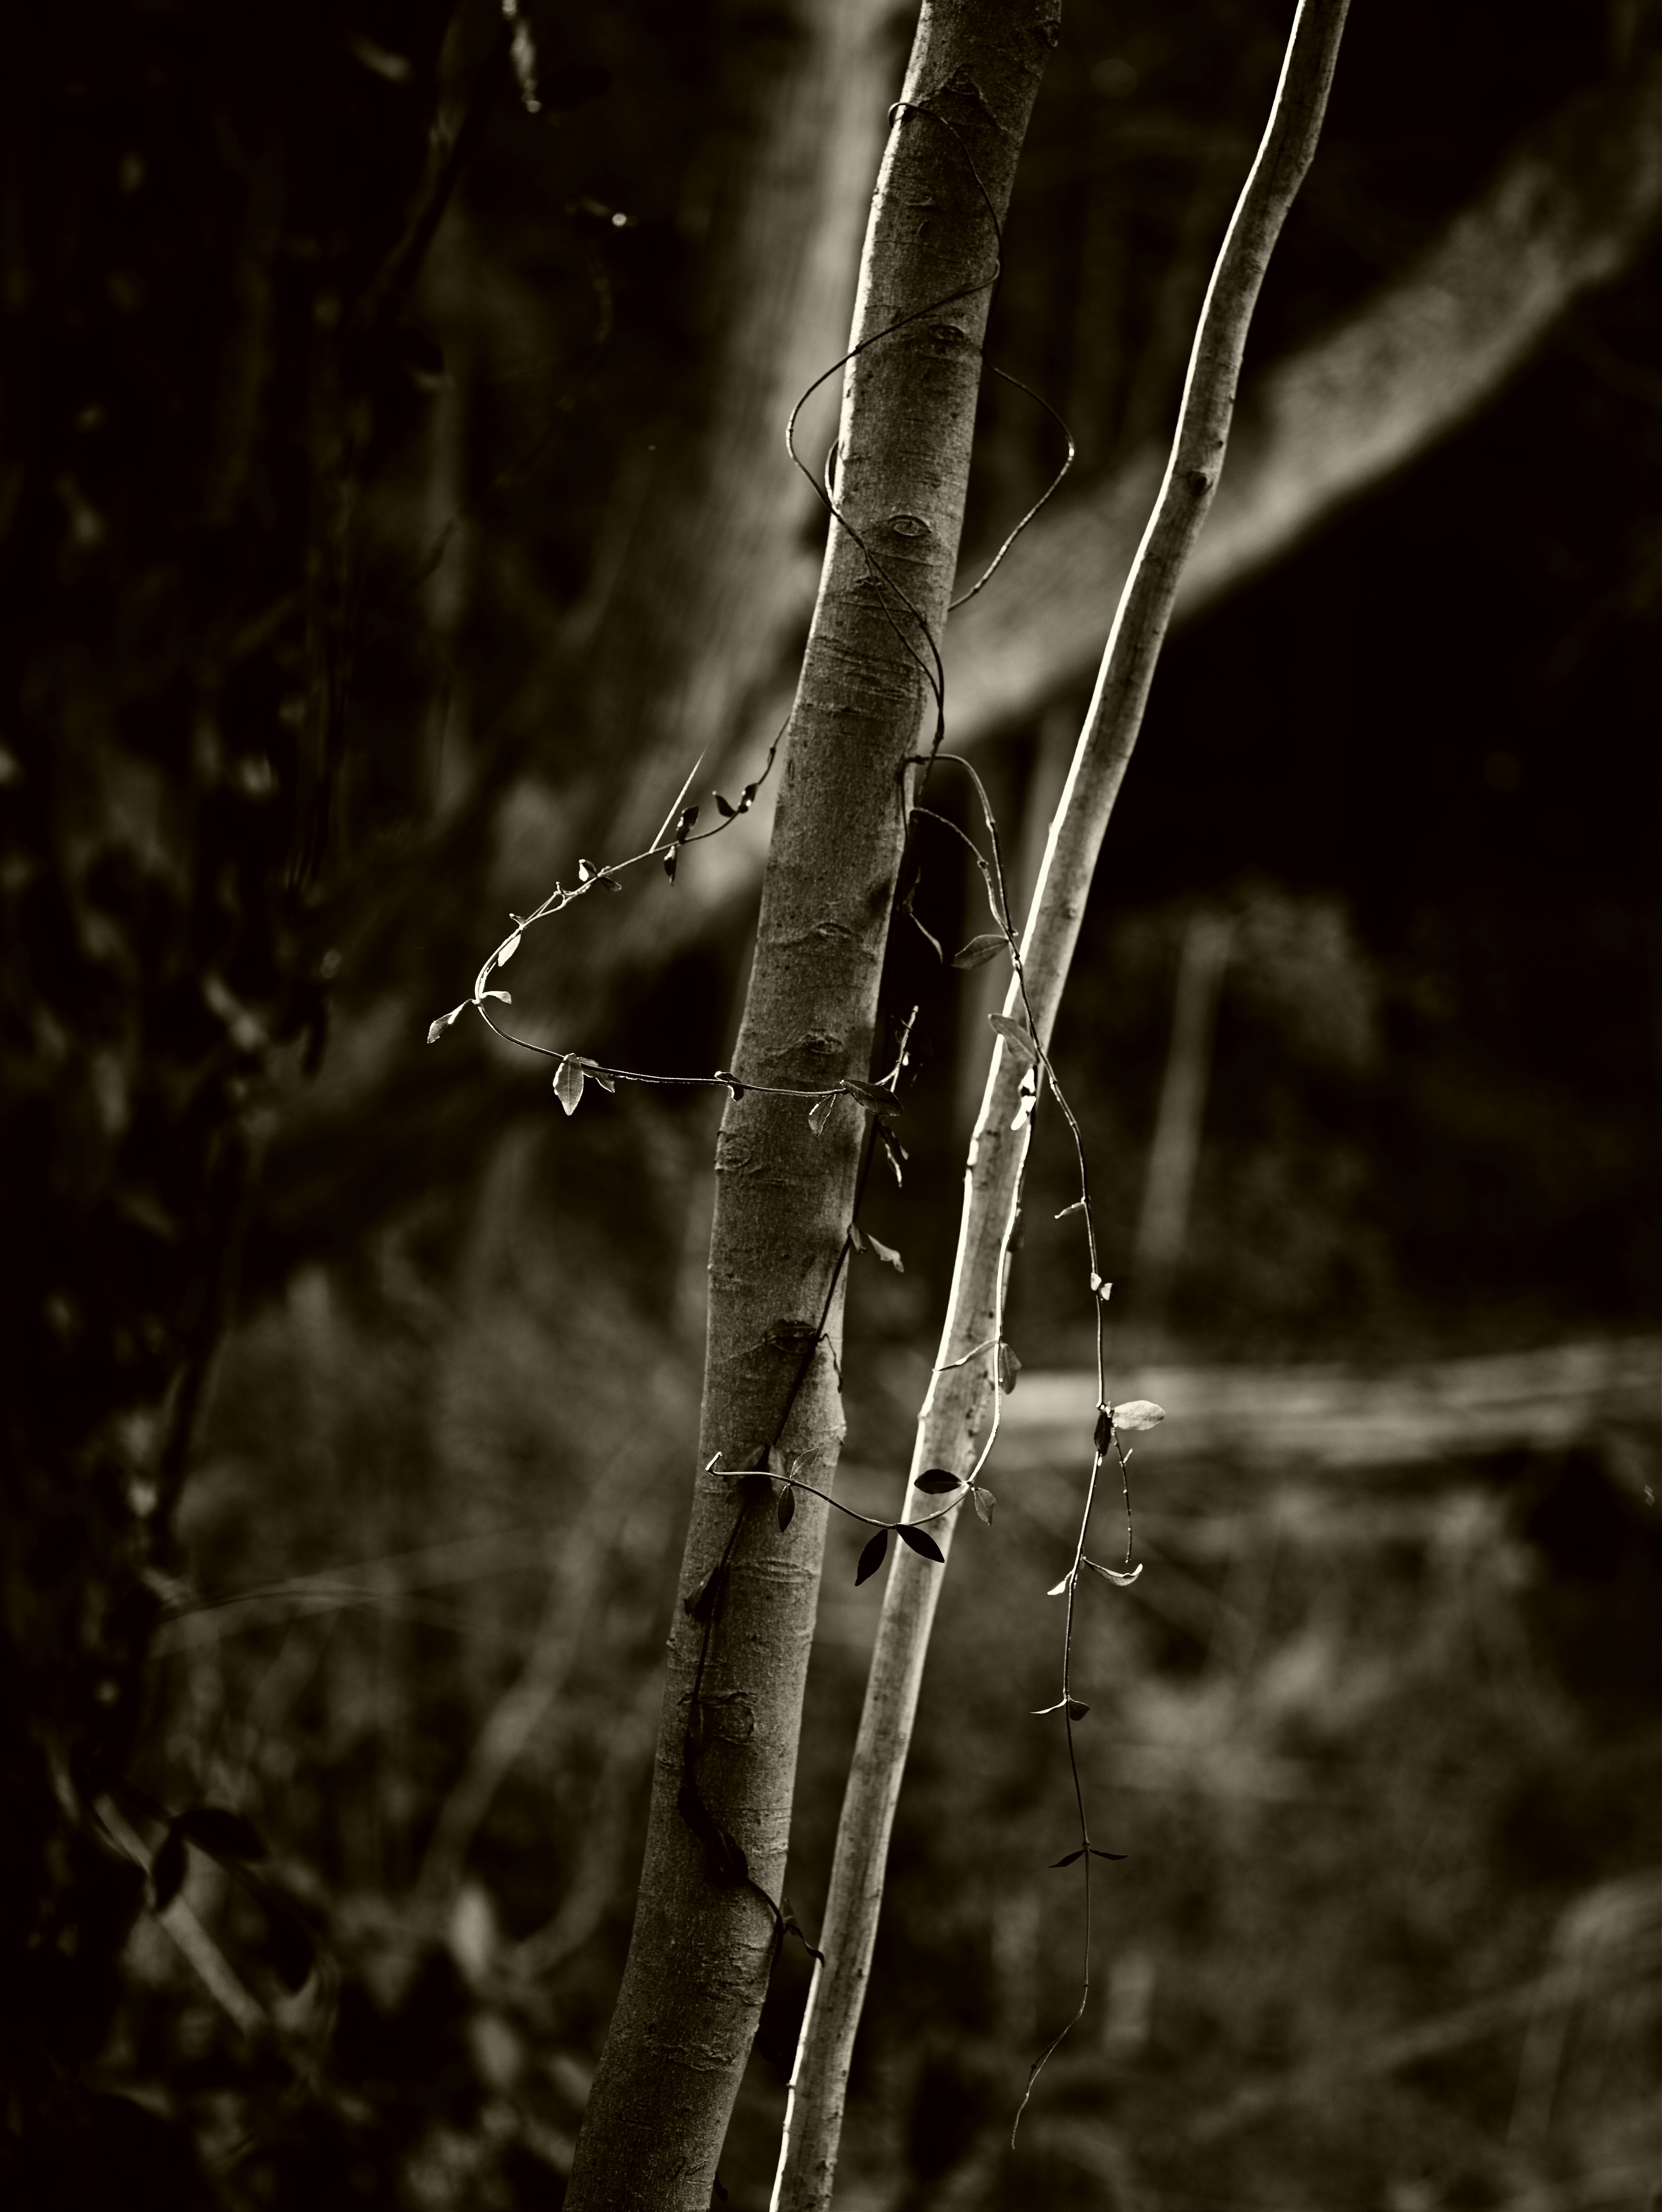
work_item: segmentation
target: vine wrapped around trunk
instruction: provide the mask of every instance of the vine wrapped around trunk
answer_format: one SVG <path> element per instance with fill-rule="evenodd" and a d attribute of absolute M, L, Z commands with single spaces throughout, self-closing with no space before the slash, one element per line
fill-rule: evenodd
<path fill-rule="evenodd" d="M 957 557 L 989 292 L 1018 152 L 1056 27 L 1060 0 L 972 0 L 923 8 L 901 101 L 894 111 L 862 259 L 834 476 L 837 507 L 792 718 L 730 1103 L 719 1137 L 701 1465 L 746 1470 L 770 1449 L 794 1451 L 829 1487 L 842 1431 L 837 1366 L 843 1276 L 867 1109 L 846 1099 L 813 1127 L 801 1102 L 755 1097 L 744 1083 L 822 1087 L 869 1075 L 883 959 L 904 836 L 906 762 L 916 749 Z M 709 2206 L 725 2127 L 758 2023 L 776 1936 L 803 1687 L 815 1613 L 826 1507 L 807 1495 L 785 1533 L 752 1486 L 709 1470 L 697 1480 L 669 1657 L 645 1862 L 625 1978 L 581 2136 L 567 2202 L 572 2212 Z"/>
<path fill-rule="evenodd" d="M 1162 484 L 1114 620 L 1093 699 L 1048 842 L 1004 1014 L 1006 1030 L 1027 1030 L 1046 1054 L 1103 836 L 1138 732 L 1184 563 L 1201 531 L 1222 465 L 1245 337 L 1270 252 L 1316 148 L 1348 0 L 1301 0 L 1267 131 L 1220 253 L 1196 332 L 1176 434 Z M 829 2205 L 848 2075 L 874 1944 L 888 1845 L 941 1582 L 941 1571 L 901 1547 L 890 1571 L 854 1760 L 846 1790 L 818 1963 L 799 2043 L 773 2202 L 774 2212 L 820 2212 Z M 929 1469 L 967 1471 L 985 1447 L 997 1390 L 1006 1275 L 1032 1122 L 1021 1103 L 1032 1054 L 1012 1050 L 1001 1034 L 994 1044 L 985 1095 L 969 1152 L 959 1249 L 938 1358 L 920 1418 L 904 1514 L 908 1520 L 938 1512 L 939 1498 L 916 1485 Z M 948 1551 L 957 1512 L 933 1523 L 939 1547 Z"/>

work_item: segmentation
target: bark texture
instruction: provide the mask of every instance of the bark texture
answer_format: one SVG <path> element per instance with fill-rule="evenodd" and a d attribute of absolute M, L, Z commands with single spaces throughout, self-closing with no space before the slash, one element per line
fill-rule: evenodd
<path fill-rule="evenodd" d="M 1136 736 L 1184 563 L 1198 535 L 1221 470 L 1245 343 L 1269 256 L 1316 149 L 1348 0 L 1301 0 L 1269 123 L 1219 257 L 1196 333 L 1178 425 L 1163 483 L 1110 635 L 1093 702 L 1052 827 L 1021 947 L 1024 979 L 1013 978 L 1004 1012 L 1025 1026 L 1030 1012 L 1040 1047 L 1048 1046 L 1105 826 Z M 818 1965 L 801 2036 L 775 2196 L 775 2212 L 820 2212 L 829 2205 L 849 2065 L 874 1944 L 886 1856 L 942 1571 L 896 1547 L 841 1822 Z M 983 1103 L 969 1152 L 958 1255 L 936 1368 L 919 1419 L 911 1481 L 932 1468 L 970 1476 L 988 1434 L 996 1396 L 1005 1282 L 1032 1121 L 1018 1107 L 1026 1060 L 1000 1037 L 994 1047 Z M 904 1517 L 914 1520 L 937 1510 L 931 1495 L 909 1486 Z M 946 1553 L 961 1507 L 933 1527 Z"/>
<path fill-rule="evenodd" d="M 1059 11 L 1053 0 L 975 0 L 924 10 L 873 204 L 844 388 L 835 494 L 849 528 L 832 528 L 789 732 L 735 1073 L 748 1082 L 822 1088 L 870 1071 L 882 961 L 904 834 L 904 769 L 926 719 L 928 634 L 940 637 L 957 556 L 995 245 L 988 201 L 1001 216 Z M 677 1613 L 670 1647 L 645 1865 L 625 1979 L 581 2137 L 567 2203 L 573 2208 L 707 2208 L 728 2115 L 758 2019 L 776 1933 L 767 1898 L 781 1896 L 802 1691 L 816 1604 L 825 1508 L 805 1498 L 788 1533 L 720 1474 L 697 1483 L 681 1585 L 689 1601 L 723 1568 L 719 1603 Z M 858 1176 L 865 1110 L 843 1100 L 816 1136 L 803 1103 L 746 1094 L 729 1103 L 719 1141 L 701 1464 L 719 1450 L 726 1468 L 748 1468 L 777 1436 L 829 1487 L 840 1439 L 840 1271 Z"/>

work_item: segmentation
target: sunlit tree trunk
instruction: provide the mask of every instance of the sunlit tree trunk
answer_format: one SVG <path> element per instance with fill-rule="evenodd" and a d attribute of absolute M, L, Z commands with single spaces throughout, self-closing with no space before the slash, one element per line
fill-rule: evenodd
<path fill-rule="evenodd" d="M 872 1073 L 880 976 L 904 835 L 906 763 L 928 732 L 926 668 L 943 626 L 960 532 L 995 237 L 989 208 L 1001 217 L 1058 13 L 1051 0 L 971 0 L 971 5 L 924 9 L 873 205 L 843 396 L 835 496 L 848 527 L 833 527 L 786 748 L 752 972 L 734 1068 L 739 1081 L 819 1089 Z M 587 2111 L 567 2203 L 705 2212 L 730 2109 L 759 2015 L 776 1932 L 804 1679 L 816 1604 L 825 1508 L 809 1498 L 782 1533 L 764 1483 L 740 1487 L 719 1471 L 698 1476 L 670 1652 L 645 1864 L 624 1984 Z M 764 1449 L 798 1453 L 821 1487 L 832 1480 L 842 1427 L 837 1372 L 843 1273 L 864 1135 L 865 1109 L 843 1099 L 817 1134 L 802 1103 L 744 1094 L 728 1104 L 719 1141 L 701 1461 L 753 1468 Z"/>

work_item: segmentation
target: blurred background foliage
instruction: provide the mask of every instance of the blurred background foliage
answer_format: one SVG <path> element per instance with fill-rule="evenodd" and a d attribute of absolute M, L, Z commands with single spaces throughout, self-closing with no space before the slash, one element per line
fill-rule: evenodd
<path fill-rule="evenodd" d="M 1086 1610 L 1082 1732 L 1096 1821 L 1127 1859 L 1099 1881 L 1092 2007 L 1008 2145 L 1034 2052 L 1075 2003 L 1081 1922 L 1050 1702 L 1089 1318 L 1055 1132 L 1041 1133 L 1012 1334 L 1028 1365 L 991 1471 L 998 1515 L 955 1561 L 891 1868 L 837 2202 L 851 2207 L 1510 2207 L 1516 2212 L 1650 2203 L 1659 2006 L 1654 1730 L 1659 1061 L 1654 677 L 1662 512 L 1662 311 L 1654 231 L 1641 225 L 1482 405 L 1319 527 L 1247 562 L 1174 635 L 1111 836 L 1056 1045 L 1084 1124 L 1116 1282 L 1115 1392 L 1169 1407 L 1134 1465 L 1147 1573 Z M 198 1273 L 228 1240 L 240 1276 L 171 1537 L 153 1554 L 160 1620 L 108 1832 L 147 1861 L 192 1807 L 244 1816 L 265 1853 L 192 1848 L 178 1898 L 142 1915 L 89 2080 L 192 2141 L 210 2200 L 231 2206 L 524 2207 L 557 2202 L 627 1940 L 656 1717 L 657 1651 L 676 1595 L 717 1104 L 706 1093 L 594 1092 L 569 1121 L 537 1070 L 466 1024 L 428 1050 L 508 910 L 635 848 L 700 753 L 729 794 L 756 771 L 787 700 L 822 528 L 782 449 L 797 391 L 837 357 L 886 108 L 911 23 L 904 9 L 655 2 L 526 10 L 521 95 L 495 10 L 465 5 L 424 46 L 395 9 L 304 21 L 350 94 L 300 70 L 247 131 L 180 149 L 169 119 L 216 111 L 201 11 L 120 10 L 149 102 L 101 112 L 90 141 L 115 186 L 77 249 L 113 271 L 99 312 L 144 338 L 147 315 L 189 332 L 192 282 L 144 275 L 180 252 L 178 197 L 144 217 L 143 182 L 171 162 L 216 210 L 228 299 L 288 271 L 244 372 L 269 449 L 235 543 L 275 550 L 278 575 L 226 586 L 244 616 L 317 580 L 316 250 L 362 293 L 399 227 L 360 188 L 367 105 L 417 171 L 428 103 L 452 133 L 478 132 L 408 300 L 340 374 L 351 450 L 319 608 L 338 632 L 323 750 L 309 757 L 309 632 L 257 639 L 226 722 L 251 762 L 223 783 L 283 811 L 252 866 L 286 889 L 261 1032 L 218 1018 L 243 1060 L 226 1108 L 259 1180 L 187 1247 Z M 1121 483 L 1168 422 L 1222 224 L 1274 85 L 1286 11 L 1263 0 L 1071 8 L 1012 212 L 991 356 L 1067 416 L 1086 497 Z M 1636 5 L 1377 9 L 1359 0 L 1317 169 L 1271 268 L 1250 357 L 1252 375 L 1366 311 L 1576 98 L 1634 81 L 1654 52 L 1653 14 Z M 527 939 L 511 977 L 521 1032 L 667 1072 L 725 1065 L 765 818 Z M 920 1008 L 904 1188 L 873 1201 L 869 1225 L 904 1251 L 904 1276 L 865 1263 L 850 1293 L 851 1502 L 882 1512 L 897 1496 L 950 1264 L 990 972 L 945 971 L 902 922 L 886 987 Z M 140 462 L 156 417 L 210 416 L 233 368 L 177 382 L 177 348 L 124 356 L 113 457 L 47 482 L 34 536 L 136 663 L 109 759 L 199 730 L 208 621 L 134 586 L 140 554 L 99 517 L 158 497 Z M 802 1748 L 792 1901 L 816 1925 L 877 1589 L 852 1591 L 854 1537 L 835 1529 Z M 1029 883 L 1109 604 L 1069 667 L 973 732 L 1019 878 Z M 1009 387 L 989 385 L 971 489 L 971 553 L 990 550 L 1054 467 L 1056 433 Z M 729 2202 L 765 2203 L 807 1962 L 777 1972 L 723 2166 Z M 945 842 L 926 853 L 917 913 L 949 951 L 982 925 Z M 0 753 L 0 805 L 37 787 L 27 741 Z M 307 219 L 274 179 L 323 144 Z M 192 848 L 203 881 L 222 881 L 230 832 Z"/>

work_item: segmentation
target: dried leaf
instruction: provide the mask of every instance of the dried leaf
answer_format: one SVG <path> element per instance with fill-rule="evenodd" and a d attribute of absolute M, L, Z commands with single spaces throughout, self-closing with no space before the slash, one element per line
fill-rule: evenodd
<path fill-rule="evenodd" d="M 908 900 L 905 903 L 904 908 L 914 925 L 934 951 L 938 960 L 945 963 L 944 949 L 940 940 L 918 918 Z"/>
<path fill-rule="evenodd" d="M 859 1586 L 876 1573 L 881 1566 L 886 1555 L 889 1529 L 886 1528 L 880 1529 L 870 1539 L 862 1550 L 856 1570 L 855 1586 Z"/>
<path fill-rule="evenodd" d="M 817 1137 L 822 1133 L 836 1105 L 838 1094 L 831 1093 L 821 1098 L 810 1110 L 808 1117 L 809 1127 Z"/>
<path fill-rule="evenodd" d="M 887 1245 L 874 1237 L 867 1236 L 866 1243 L 872 1253 L 882 1262 L 893 1267 L 898 1273 L 904 1273 L 904 1260 L 898 1250 Z"/>
<path fill-rule="evenodd" d="M 1008 949 L 1008 940 L 1001 933 L 984 933 L 973 938 L 954 955 L 952 963 L 954 968 L 967 970 L 978 968 Z"/>
<path fill-rule="evenodd" d="M 430 1024 L 427 1035 L 427 1041 L 429 1045 L 433 1044 L 454 1024 L 468 1002 L 463 1002 L 444 1016 L 437 1018 Z"/>
<path fill-rule="evenodd" d="M 990 1527 L 996 1502 L 995 1494 L 983 1486 L 977 1485 L 971 1490 L 971 1497 L 977 1516 L 983 1524 Z"/>
<path fill-rule="evenodd" d="M 787 1531 L 794 1517 L 795 1510 L 794 1491 L 788 1481 L 781 1492 L 776 1510 L 777 1526 L 782 1535 Z"/>
<path fill-rule="evenodd" d="M 1024 1066 L 1031 1066 L 1037 1060 L 1037 1052 L 1031 1033 L 1025 1024 L 1001 1013 L 992 1013 L 988 1016 L 989 1022 L 1000 1036 L 1020 1059 Z"/>
<path fill-rule="evenodd" d="M 929 1495 L 945 1495 L 962 1486 L 962 1479 L 944 1469 L 932 1468 L 917 1477 L 913 1486 L 916 1489 Z"/>
<path fill-rule="evenodd" d="M 1100 1577 L 1120 1587 L 1129 1587 L 1136 1582 L 1143 1571 L 1142 1563 L 1139 1563 L 1135 1568 L 1126 1571 L 1112 1570 L 1087 1557 L 1081 1560 L 1081 1564 Z"/>
<path fill-rule="evenodd" d="M 1165 1410 L 1154 1401 L 1135 1399 L 1111 1408 L 1112 1424 L 1117 1430 L 1135 1431 L 1151 1429 L 1165 1419 Z"/>
<path fill-rule="evenodd" d="M 850 1223 L 848 1233 L 850 1246 L 856 1252 L 862 1253 L 868 1249 L 868 1239 L 857 1223 Z"/>
<path fill-rule="evenodd" d="M 924 1531 L 904 1522 L 897 1525 L 895 1533 L 910 1548 L 924 1559 L 944 1565 L 944 1556 L 936 1542 Z"/>
<path fill-rule="evenodd" d="M 554 1079 L 552 1087 L 567 1116 L 575 1113 L 582 1095 L 585 1079 L 582 1064 L 575 1054 L 567 1054 L 563 1057 Z"/>

